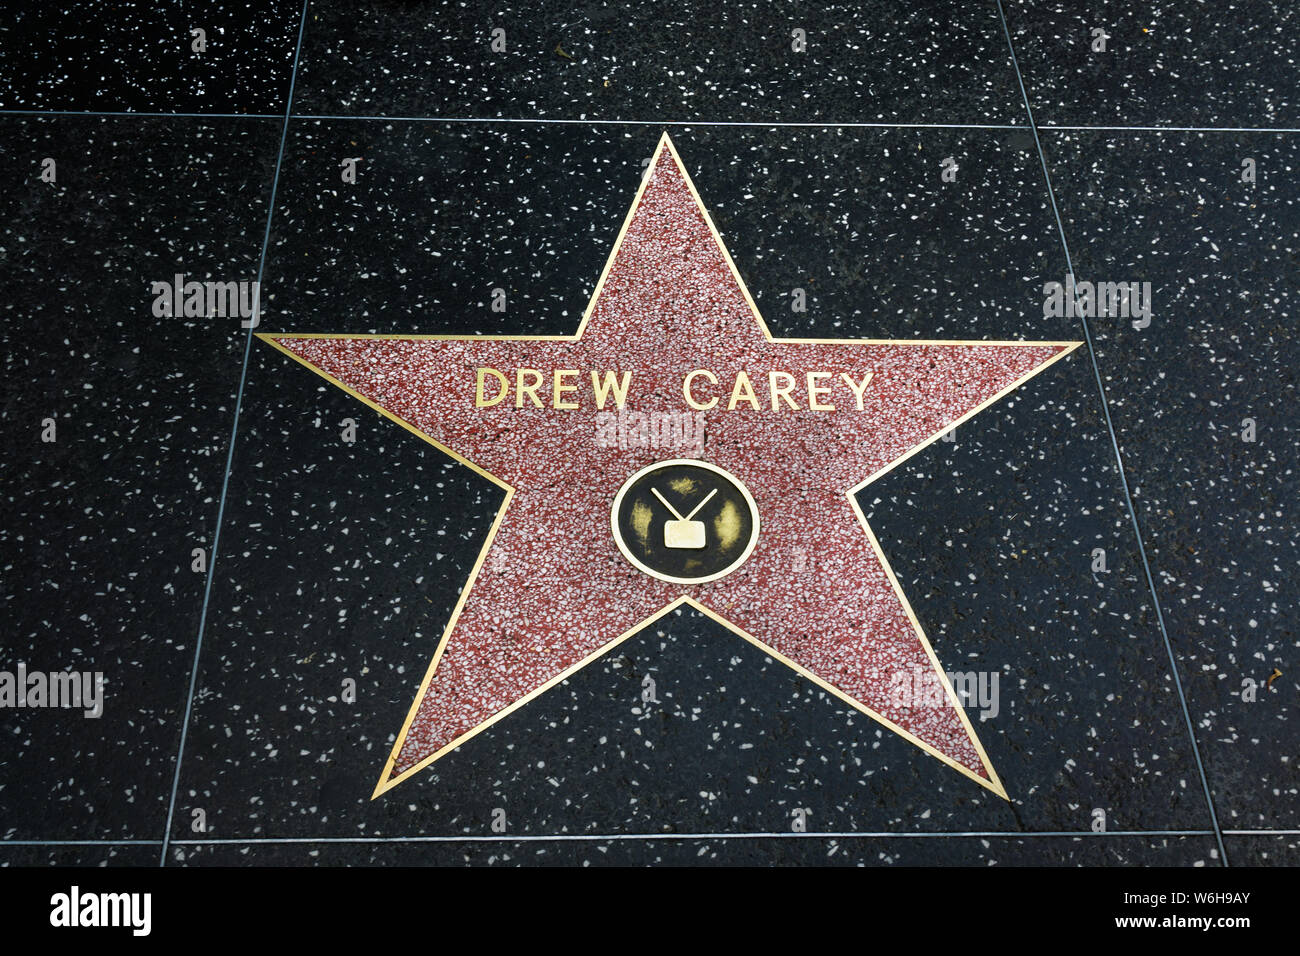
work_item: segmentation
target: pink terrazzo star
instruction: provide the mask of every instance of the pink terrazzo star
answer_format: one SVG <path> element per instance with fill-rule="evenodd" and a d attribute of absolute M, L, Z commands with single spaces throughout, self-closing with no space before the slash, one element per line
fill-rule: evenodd
<path fill-rule="evenodd" d="M 683 602 L 702 610 L 847 702 L 1001 796 L 1006 795 L 853 497 L 858 489 L 1076 347 L 1078 343 L 780 340 L 770 337 L 666 134 L 576 335 L 564 337 L 260 335 L 269 342 L 507 489 L 505 502 L 440 643 L 374 794 L 384 792 Z M 633 566 L 617 548 L 609 523 L 614 496 L 631 474 L 670 457 L 700 459 L 736 475 L 755 499 L 761 527 L 752 554 L 739 567 L 714 582 L 686 585 L 660 580 Z M 703 404 L 704 443 L 687 451 L 602 439 L 593 373 L 630 373 L 622 413 L 692 413 Z M 604 414 L 615 412 L 616 394 L 607 390 Z"/>

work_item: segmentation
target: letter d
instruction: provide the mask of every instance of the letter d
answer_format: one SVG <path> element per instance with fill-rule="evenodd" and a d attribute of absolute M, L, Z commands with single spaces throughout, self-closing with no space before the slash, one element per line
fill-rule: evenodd
<path fill-rule="evenodd" d="M 502 373 L 494 368 L 477 368 L 475 404 L 476 407 L 491 407 L 500 403 L 505 397 L 509 389 L 508 381 Z M 484 390 L 485 380 L 485 374 L 489 374 L 496 378 L 500 386 L 498 395 L 490 399 L 486 398 Z"/>

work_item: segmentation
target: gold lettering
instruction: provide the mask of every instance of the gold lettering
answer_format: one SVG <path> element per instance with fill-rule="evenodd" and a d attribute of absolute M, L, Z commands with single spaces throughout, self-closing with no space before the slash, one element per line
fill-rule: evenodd
<path fill-rule="evenodd" d="M 854 382 L 853 378 L 847 373 L 841 373 L 841 377 L 849 386 L 856 398 L 857 408 L 860 411 L 864 410 L 864 394 L 866 386 L 873 378 L 875 372 L 868 372 L 860 384 Z"/>
<path fill-rule="evenodd" d="M 744 370 L 737 372 L 727 410 L 734 410 L 742 399 L 750 403 L 754 410 L 758 410 L 760 406 L 748 375 Z"/>
<path fill-rule="evenodd" d="M 542 373 L 534 369 L 521 368 L 516 370 L 516 387 L 515 408 L 522 408 L 524 395 L 528 394 L 535 406 L 540 408 L 544 405 L 537 395 L 537 388 L 541 385 L 543 378 Z M 530 375 L 533 380 L 530 384 L 524 385 L 524 374 Z"/>
<path fill-rule="evenodd" d="M 602 382 L 596 371 L 591 371 L 592 386 L 596 397 L 598 409 L 603 409 L 610 392 L 614 394 L 616 407 L 622 409 L 625 403 L 632 373 L 628 372 L 622 373 L 621 385 L 615 377 L 617 373 L 613 371 L 606 371 Z"/>
<path fill-rule="evenodd" d="M 816 383 L 819 378 L 829 377 L 832 373 L 828 372 L 809 372 L 806 376 L 809 401 L 809 409 L 817 411 L 835 411 L 835 404 L 821 403 L 820 396 L 830 394 L 832 390 L 830 386 L 818 386 Z"/>
<path fill-rule="evenodd" d="M 780 411 L 779 399 L 784 399 L 792 410 L 797 410 L 798 406 L 789 393 L 793 389 L 795 382 L 794 376 L 789 373 L 781 371 L 769 371 L 768 375 L 771 398 L 771 407 L 773 411 Z M 783 379 L 784 385 L 778 387 L 777 382 L 779 376 Z"/>
<path fill-rule="evenodd" d="M 493 367 L 477 368 L 475 404 L 476 407 L 491 407 L 500 403 L 506 395 L 509 389 L 508 381 L 505 375 Z M 490 399 L 485 398 L 485 374 L 490 374 L 497 379 L 500 385 L 500 391 L 498 395 Z"/>
<path fill-rule="evenodd" d="M 578 387 L 576 384 L 568 384 L 564 382 L 564 376 L 575 376 L 579 374 L 578 370 L 566 369 L 554 370 L 553 377 L 553 407 L 559 409 L 576 409 L 580 407 L 579 403 L 565 401 L 562 396 L 566 393 L 577 391 Z"/>
<path fill-rule="evenodd" d="M 696 369 L 688 374 L 683 383 L 683 394 L 688 405 L 694 410 L 708 410 L 717 405 L 719 400 L 716 396 L 711 398 L 707 403 L 699 403 L 694 399 L 691 388 L 693 380 L 698 376 L 703 376 L 712 384 L 716 385 L 718 381 L 715 375 L 706 369 Z"/>

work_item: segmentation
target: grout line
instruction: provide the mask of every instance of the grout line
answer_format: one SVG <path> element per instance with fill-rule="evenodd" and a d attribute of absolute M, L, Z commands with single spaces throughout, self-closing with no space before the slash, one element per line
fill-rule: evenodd
<path fill-rule="evenodd" d="M 885 121 L 805 122 L 771 121 L 647 120 L 490 117 L 395 116 L 359 114 L 291 114 L 295 120 L 407 122 L 448 124 L 567 125 L 681 127 L 806 128 L 953 129 L 1022 130 L 1028 127 L 1014 124 L 890 122 Z M 182 113 L 119 111 L 87 111 L 20 109 L 0 109 L 0 116 L 100 117 L 220 119 L 284 119 L 282 114 L 246 113 Z M 1038 124 L 1038 130 L 1060 131 L 1219 133 L 1267 133 L 1300 134 L 1300 128 L 1288 127 L 1143 126 L 1051 124 Z"/>
<path fill-rule="evenodd" d="M 1183 837 L 1215 835 L 1212 829 L 1167 829 L 1099 832 L 1085 831 L 900 831 L 747 832 L 518 835 L 424 835 L 381 837 L 327 837 L 188 839 L 167 841 L 174 846 L 266 845 L 298 844 L 381 844 L 392 843 L 630 841 L 722 839 L 818 839 L 971 838 L 1077 838 L 1166 836 Z M 93 840 L 0 840 L 0 847 L 85 846 L 162 846 L 163 840 L 125 839 L 97 839 Z M 1300 829 L 1228 829 L 1221 832 L 1227 836 L 1300 836 Z"/>
<path fill-rule="evenodd" d="M 186 118 L 209 119 L 283 119 L 283 114 L 235 113 L 210 113 L 111 111 L 40 110 L 30 109 L 0 109 L 0 116 L 40 116 L 63 117 L 121 117 L 144 118 Z"/>
<path fill-rule="evenodd" d="M 228 451 L 202 604 L 187 699 L 175 765 L 173 781 L 161 847 L 159 867 L 165 866 L 189 725 L 192 713 L 208 609 L 218 558 L 219 539 L 232 469 L 237 430 L 254 334 L 253 330 L 260 320 L 260 305 L 255 307 L 252 323 L 246 334 L 245 349 L 234 410 Z M 282 133 L 268 205 L 268 212 L 259 263 L 257 281 L 260 291 L 275 208 L 276 195 L 290 119 L 294 88 L 309 0 L 303 0 L 303 9 L 283 122 Z"/>
<path fill-rule="evenodd" d="M 351 844 L 435 843 L 611 842 L 630 841 L 761 839 L 852 839 L 917 838 L 1082 838 L 1146 836 L 1208 836 L 1214 833 L 1210 830 L 1172 830 L 1096 832 L 1090 831 L 976 831 L 942 832 L 839 831 L 823 832 L 698 832 L 676 833 L 499 835 L 428 835 L 381 837 L 316 837 L 200 839 L 173 840 L 173 845 L 200 846 L 244 845 Z"/>
<path fill-rule="evenodd" d="M 1208 127 L 1186 126 L 1129 126 L 1048 124 L 1040 124 L 1037 129 L 1049 131 L 1122 131 L 1145 132 L 1217 132 L 1240 133 L 1300 133 L 1300 128 L 1278 127 Z"/>
<path fill-rule="evenodd" d="M 463 117 L 357 115 L 326 114 L 294 114 L 294 119 L 303 120 L 410 122 L 449 124 L 459 123 L 476 124 L 616 126 L 687 127 L 788 128 L 887 128 L 1021 130 L 1027 127 L 1010 124 L 889 122 L 858 121 L 833 122 L 670 120 L 646 120 L 545 118 Z"/>
<path fill-rule="evenodd" d="M 1206 799 L 1212 825 L 1224 868 L 1229 865 L 1207 776 L 1196 739 L 1193 722 L 1180 679 L 1175 655 L 1168 633 L 1125 471 L 1120 447 L 1111 417 L 1090 328 L 1086 319 L 1081 316 L 1080 320 L 1100 397 L 1102 411 L 1113 449 L 1124 498 L 1131 520 L 1138 550 L 1152 599 L 1158 625 L 1167 652 L 1172 676 L 1184 717 L 1194 758 Z M 997 6 L 1029 120 L 1029 127 L 1033 132 L 1051 206 L 1058 228 L 1069 275 L 1074 275 L 1072 260 L 1043 148 L 1038 133 L 1023 76 L 1020 71 L 1001 0 L 997 0 Z"/>
<path fill-rule="evenodd" d="M 455 123 L 478 124 L 614 126 L 686 127 L 823 128 L 890 128 L 1015 130 L 1026 128 L 1013 124 L 891 122 L 883 121 L 812 121 L 804 122 L 778 121 L 655 120 L 591 119 L 584 118 L 468 117 L 419 116 L 356 114 L 312 114 L 294 113 L 290 116 L 296 120 L 367 121 L 451 124 Z M 119 111 L 75 111 L 20 109 L 0 109 L 0 115 L 31 116 L 168 118 L 229 119 L 235 118 L 284 119 L 282 114 L 236 113 L 174 113 Z"/>
<path fill-rule="evenodd" d="M 46 846 L 158 846 L 162 844 L 161 840 L 126 839 L 122 840 L 102 839 L 100 840 L 0 840 L 0 847 L 17 846 L 37 847 Z"/>

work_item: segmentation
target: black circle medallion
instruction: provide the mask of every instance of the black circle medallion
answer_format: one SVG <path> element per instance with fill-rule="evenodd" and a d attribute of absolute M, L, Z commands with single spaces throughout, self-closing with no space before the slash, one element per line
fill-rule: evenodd
<path fill-rule="evenodd" d="M 716 580 L 736 569 L 750 556 L 757 542 L 759 519 L 754 499 L 739 479 L 717 466 L 693 459 L 674 459 L 652 464 L 628 478 L 615 497 L 611 517 L 613 535 L 621 553 L 638 569 L 661 580 L 682 584 L 698 584 Z"/>

